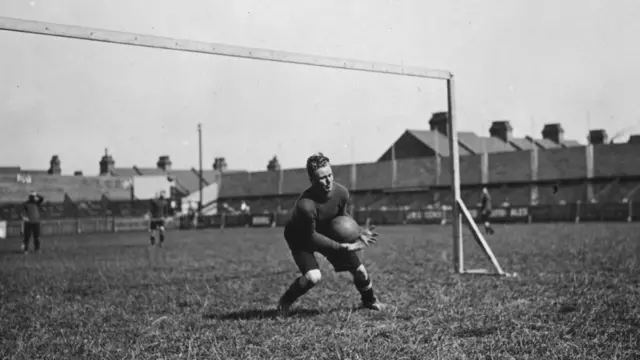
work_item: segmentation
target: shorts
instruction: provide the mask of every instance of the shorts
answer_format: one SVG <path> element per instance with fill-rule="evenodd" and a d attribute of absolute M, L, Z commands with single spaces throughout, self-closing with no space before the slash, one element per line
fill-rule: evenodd
<path fill-rule="evenodd" d="M 292 246 L 293 241 L 296 241 L 296 234 L 285 227 L 285 239 L 291 251 L 294 261 L 303 275 L 312 270 L 319 269 L 319 265 L 315 256 L 315 252 L 322 254 L 331 264 L 335 272 L 354 271 L 363 264 L 362 259 L 362 251 L 349 252 L 332 250 L 316 251 L 310 251 Z"/>
<path fill-rule="evenodd" d="M 491 212 L 489 211 L 485 211 L 481 212 L 480 218 L 482 222 L 488 222 L 490 218 Z"/>
<path fill-rule="evenodd" d="M 165 221 L 163 220 L 151 220 L 149 225 L 149 229 L 151 230 L 155 230 L 159 228 L 164 228 L 165 224 Z"/>
<path fill-rule="evenodd" d="M 358 267 L 362 266 L 361 251 L 350 252 L 340 251 L 332 251 L 330 252 L 324 251 L 319 253 L 323 255 L 331 264 L 335 272 L 355 271 Z M 292 255 L 296 264 L 303 275 L 312 270 L 320 269 L 314 253 L 312 252 L 301 250 L 292 250 Z"/>

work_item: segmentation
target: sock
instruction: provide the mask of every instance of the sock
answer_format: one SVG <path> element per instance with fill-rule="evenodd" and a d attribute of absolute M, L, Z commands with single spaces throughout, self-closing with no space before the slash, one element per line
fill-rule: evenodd
<path fill-rule="evenodd" d="M 150 240 L 152 246 L 153 245 L 155 244 L 155 238 L 152 234 L 152 236 L 150 236 Z"/>
<path fill-rule="evenodd" d="M 375 297 L 372 285 L 372 282 L 370 278 L 365 279 L 367 280 L 355 280 L 354 283 L 357 290 L 361 293 L 362 302 L 367 304 L 375 302 Z"/>
<path fill-rule="evenodd" d="M 161 244 L 163 243 L 165 238 L 164 233 L 161 233 L 159 237 L 160 243 Z"/>
<path fill-rule="evenodd" d="M 303 287 L 301 283 L 302 278 L 300 277 L 295 279 L 293 283 L 291 284 L 282 297 L 282 301 L 288 304 L 292 304 L 300 297 L 307 293 L 313 286 L 311 282 L 307 282 L 307 285 Z"/>

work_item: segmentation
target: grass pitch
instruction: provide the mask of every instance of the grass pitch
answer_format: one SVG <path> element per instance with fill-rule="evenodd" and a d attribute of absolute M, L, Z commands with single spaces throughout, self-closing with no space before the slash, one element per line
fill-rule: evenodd
<path fill-rule="evenodd" d="M 640 224 L 558 224 L 550 225 L 503 225 L 488 240 L 505 270 L 518 272 L 519 278 L 452 275 L 450 226 L 411 226 L 379 228 L 383 238 L 366 252 L 366 263 L 378 297 L 391 308 L 381 313 L 357 309 L 359 297 L 348 274 L 335 275 L 322 258 L 323 282 L 295 304 L 293 317 L 285 319 L 276 318 L 274 308 L 280 295 L 298 274 L 281 234 L 283 229 L 240 229 L 170 232 L 164 249 L 150 249 L 146 233 L 128 233 L 43 239 L 43 254 L 18 254 L 19 239 L 0 241 L 0 359 L 624 359 L 640 358 Z M 489 265 L 474 242 L 465 243 L 468 267 Z"/>

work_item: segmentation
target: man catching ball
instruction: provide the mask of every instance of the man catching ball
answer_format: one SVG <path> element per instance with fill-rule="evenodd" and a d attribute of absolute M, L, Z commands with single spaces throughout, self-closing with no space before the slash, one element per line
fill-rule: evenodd
<path fill-rule="evenodd" d="M 284 236 L 294 260 L 302 275 L 295 279 L 280 299 L 278 309 L 281 315 L 287 316 L 292 304 L 320 282 L 321 274 L 315 253 L 319 253 L 326 257 L 337 273 L 347 271 L 352 274 L 354 285 L 361 295 L 362 304 L 366 308 L 374 310 L 381 310 L 383 306 L 375 297 L 370 277 L 356 252 L 376 242 L 378 234 L 374 233 L 369 229 L 365 229 L 356 242 L 350 243 L 340 243 L 331 239 L 324 234 L 330 233 L 331 221 L 338 216 L 348 215 L 349 191 L 342 185 L 334 181 L 329 159 L 321 153 L 316 153 L 308 158 L 306 168 L 311 184 L 299 197 L 296 203 L 291 217 L 284 228 Z"/>

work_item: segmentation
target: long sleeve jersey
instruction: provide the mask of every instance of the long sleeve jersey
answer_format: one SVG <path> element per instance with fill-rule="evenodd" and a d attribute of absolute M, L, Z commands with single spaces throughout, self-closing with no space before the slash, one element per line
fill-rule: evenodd
<path fill-rule="evenodd" d="M 328 230 L 331 222 L 336 216 L 348 214 L 349 192 L 345 187 L 337 183 L 334 183 L 334 188 L 328 197 L 322 197 L 316 194 L 310 189 L 305 190 L 300 196 L 296 202 L 292 215 L 286 226 L 294 235 L 296 243 L 292 245 L 296 248 L 312 250 L 339 250 L 340 244 L 326 236 Z"/>

